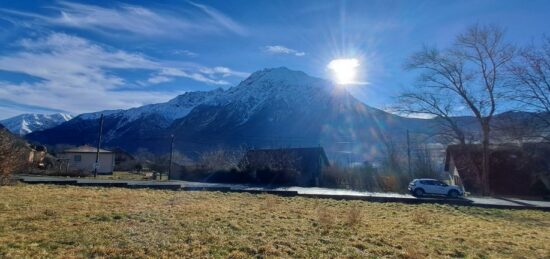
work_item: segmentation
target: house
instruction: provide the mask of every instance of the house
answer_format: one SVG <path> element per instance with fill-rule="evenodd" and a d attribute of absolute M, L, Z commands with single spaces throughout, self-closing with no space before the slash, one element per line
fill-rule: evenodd
<path fill-rule="evenodd" d="M 115 148 L 111 151 L 115 154 L 115 170 L 118 171 L 130 171 L 135 169 L 138 162 L 131 154 L 120 148 Z"/>
<path fill-rule="evenodd" d="M 29 145 L 31 144 L 27 145 L 29 151 L 28 160 L 29 163 L 34 165 L 38 167 L 44 167 L 44 163 L 43 162 L 47 154 L 47 149 L 45 146 L 37 145 Z"/>
<path fill-rule="evenodd" d="M 550 143 L 525 143 L 521 145 L 511 144 L 501 144 L 497 146 L 492 146 L 490 150 L 490 163 L 489 184 L 490 190 L 493 194 L 500 195 L 508 195 L 537 196 L 550 194 Z M 467 145 L 449 145 L 446 150 L 445 169 L 449 176 L 451 183 L 461 186 L 467 191 L 473 193 L 481 193 L 482 147 L 478 144 L 471 144 Z"/>
<path fill-rule="evenodd" d="M 95 167 L 96 157 L 97 148 L 85 145 L 74 148 L 66 149 L 62 154 L 58 155 L 61 160 L 65 160 L 68 164 L 68 171 L 77 170 L 81 170 L 85 172 L 94 172 Z M 111 151 L 100 149 L 98 163 L 97 172 L 101 174 L 109 174 L 113 172 L 115 163 L 115 153 Z"/>
<path fill-rule="evenodd" d="M 295 176 L 294 183 L 300 186 L 316 186 L 318 184 L 322 169 L 329 166 L 329 161 L 323 148 L 319 147 L 311 148 L 292 148 L 270 149 L 261 149 L 249 150 L 240 162 L 240 167 L 248 171 L 252 171 L 263 174 L 272 174 L 291 173 Z M 259 174 L 257 177 L 261 177 Z"/>

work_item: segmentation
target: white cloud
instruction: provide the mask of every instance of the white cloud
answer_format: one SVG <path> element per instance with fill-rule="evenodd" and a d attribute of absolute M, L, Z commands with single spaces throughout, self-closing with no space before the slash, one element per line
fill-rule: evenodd
<path fill-rule="evenodd" d="M 247 35 L 247 30 L 242 26 L 227 16 L 215 9 L 211 7 L 202 4 L 198 4 L 191 1 L 188 1 L 190 4 L 198 8 L 208 15 L 215 21 L 220 25 L 233 32 L 242 35 Z"/>
<path fill-rule="evenodd" d="M 228 77 L 233 76 L 240 77 L 244 78 L 249 76 L 249 73 L 236 71 L 226 67 L 219 66 L 217 67 L 209 68 L 205 67 L 201 68 L 200 71 L 205 74 L 211 75 L 213 76 L 220 75 L 224 77 Z"/>
<path fill-rule="evenodd" d="M 173 52 L 174 54 L 187 56 L 190 57 L 195 57 L 199 56 L 199 54 L 195 52 L 188 50 L 177 50 Z"/>
<path fill-rule="evenodd" d="M 286 54 L 298 56 L 298 57 L 305 56 L 305 52 L 298 51 L 281 45 L 270 45 L 263 47 L 263 49 L 266 52 L 274 54 Z"/>
<path fill-rule="evenodd" d="M 201 12 L 185 12 L 185 16 L 172 10 L 156 10 L 134 5 L 122 4 L 115 5 L 112 9 L 95 5 L 66 2 L 61 2 L 49 8 L 58 11 L 52 15 L 40 15 L 35 13 L 4 9 L 0 9 L 4 13 L 18 17 L 30 18 L 34 20 L 35 25 L 50 25 L 86 29 L 106 33 L 117 33 L 121 31 L 128 32 L 137 35 L 153 37 L 179 37 L 183 35 L 222 33 L 227 31 L 241 35 L 246 35 L 246 29 L 240 24 L 211 7 L 190 2 L 191 5 L 198 8 Z M 20 23 L 27 23 L 32 21 L 27 20 Z"/>
<path fill-rule="evenodd" d="M 226 81 L 214 79 L 203 74 L 199 72 L 193 72 L 185 71 L 184 69 L 176 68 L 164 68 L 156 75 L 154 76 L 171 77 L 180 77 L 192 79 L 201 82 L 209 84 L 224 85 L 229 85 L 230 83 Z"/>
<path fill-rule="evenodd" d="M 166 92 L 160 92 L 153 89 L 139 89 L 127 90 L 139 83 L 114 72 L 129 70 L 142 70 L 147 71 L 152 75 L 141 87 L 167 82 L 179 77 L 187 78 L 208 84 L 225 85 L 230 83 L 222 79 L 228 76 L 237 76 L 245 74 L 221 67 L 208 68 L 193 64 L 181 65 L 168 63 L 150 58 L 139 53 L 132 53 L 97 44 L 82 38 L 61 33 L 53 33 L 46 37 L 31 39 L 25 39 L 18 42 L 19 51 L 0 56 L 0 70 L 25 74 L 38 79 L 31 82 L 14 83 L 10 82 L 0 82 L 0 99 L 9 100 L 16 103 L 39 106 L 51 109 L 67 111 L 75 114 L 106 109 L 117 109 L 164 101 L 174 97 L 182 91 Z M 210 71 L 219 71 L 211 74 Z"/>
<path fill-rule="evenodd" d="M 153 76 L 147 79 L 147 82 L 153 84 L 158 84 L 172 81 L 174 79 L 165 76 L 157 75 L 158 76 Z"/>

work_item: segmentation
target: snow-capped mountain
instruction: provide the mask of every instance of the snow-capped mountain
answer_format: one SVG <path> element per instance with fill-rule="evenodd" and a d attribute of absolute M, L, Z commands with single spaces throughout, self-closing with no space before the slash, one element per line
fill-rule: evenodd
<path fill-rule="evenodd" d="M 323 146 L 331 158 L 354 152 L 361 159 L 372 158 L 381 154 L 386 135 L 401 139 L 406 135 L 406 129 L 428 132 L 430 128 L 427 120 L 403 118 L 368 106 L 356 99 L 344 89 L 335 86 L 330 82 L 322 79 L 311 77 L 304 73 L 283 68 L 274 68 L 256 72 L 236 86 L 196 107 L 186 116 L 173 122 L 169 129 L 169 133 L 184 141 L 187 149 L 196 150 L 223 145 L 232 146 L 275 147 L 306 146 Z"/>
<path fill-rule="evenodd" d="M 28 134 L 32 132 L 39 131 L 51 128 L 59 125 L 63 123 L 72 119 L 72 115 L 64 113 L 57 113 L 53 114 L 23 114 L 10 118 L 0 121 L 5 127 L 13 133 L 22 136 Z"/>
<path fill-rule="evenodd" d="M 98 119 L 100 114 L 104 113 L 104 146 L 120 147 L 131 152 L 144 148 L 156 153 L 168 152 L 170 135 L 176 136 L 175 148 L 191 156 L 209 148 L 246 146 L 261 147 L 310 146 L 323 146 L 329 154 L 337 155 L 352 150 L 360 156 L 376 156 L 385 134 L 404 136 L 405 128 L 423 130 L 427 130 L 426 120 L 403 118 L 368 106 L 356 99 L 344 89 L 336 87 L 330 82 L 322 79 L 311 77 L 304 73 L 282 67 L 257 71 L 236 86 L 225 90 L 221 89 L 199 92 L 190 92 L 179 96 L 165 103 L 152 104 L 126 110 L 105 111 L 80 115 L 69 121 L 51 129 L 27 135 L 28 139 L 46 144 L 79 144 L 95 143 L 97 136 Z"/>
<path fill-rule="evenodd" d="M 215 90 L 204 92 L 200 91 L 196 92 L 188 92 L 173 99 L 165 103 L 151 104 L 125 110 L 109 110 L 91 113 L 82 114 L 76 117 L 85 120 L 98 119 L 102 113 L 105 116 L 116 117 L 125 123 L 131 122 L 141 118 L 153 115 L 158 115 L 167 123 L 171 122 L 176 119 L 182 118 L 190 112 L 192 108 L 211 99 L 225 90 L 220 88 Z"/>

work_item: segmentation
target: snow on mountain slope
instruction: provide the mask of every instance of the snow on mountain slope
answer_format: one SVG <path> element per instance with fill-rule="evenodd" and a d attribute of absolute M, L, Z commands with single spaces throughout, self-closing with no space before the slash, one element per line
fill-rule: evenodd
<path fill-rule="evenodd" d="M 321 89 L 326 87 L 329 83 L 321 79 L 311 77 L 302 72 L 290 70 L 284 67 L 279 68 L 265 69 L 254 73 L 248 78 L 235 87 L 225 90 L 221 88 L 209 91 L 188 92 L 178 96 L 171 100 L 165 103 L 150 104 L 125 110 L 107 110 L 98 112 L 81 114 L 75 118 L 85 120 L 97 120 L 102 113 L 106 118 L 114 118 L 118 121 L 113 129 L 119 129 L 137 120 L 149 117 L 154 117 L 158 120 L 158 125 L 166 127 L 175 120 L 185 117 L 194 108 L 202 104 L 206 105 L 219 106 L 235 103 L 246 106 L 246 110 L 242 111 L 242 122 L 246 121 L 264 103 L 273 99 L 284 99 L 289 100 L 298 98 L 302 99 L 304 105 L 308 104 L 310 87 L 303 86 L 313 86 Z"/>
<path fill-rule="evenodd" d="M 247 120 L 267 103 L 275 101 L 283 101 L 289 103 L 299 103 L 304 106 L 309 106 L 314 99 L 312 95 L 326 94 L 333 89 L 329 81 L 309 76 L 303 72 L 291 70 L 285 67 L 280 67 L 261 70 L 254 73 L 238 85 L 216 95 L 201 104 L 213 106 L 238 105 L 241 118 L 239 124 L 245 123 Z"/>
<path fill-rule="evenodd" d="M 131 121 L 153 114 L 158 114 L 160 115 L 170 122 L 185 116 L 196 106 L 216 97 L 225 91 L 221 88 L 218 89 L 210 91 L 192 92 L 188 92 L 177 97 L 165 103 L 151 104 L 126 110 L 123 115 L 127 120 Z"/>
<path fill-rule="evenodd" d="M 116 128 L 120 128 L 129 123 L 142 118 L 150 116 L 156 116 L 164 121 L 158 122 L 165 126 L 175 120 L 186 116 L 194 107 L 211 99 L 224 92 L 224 89 L 219 88 L 211 91 L 206 91 L 188 92 L 178 96 L 165 103 L 150 104 L 125 110 L 108 110 L 97 112 L 78 115 L 77 118 L 84 120 L 97 120 L 102 113 L 106 117 L 116 118 L 119 122 Z"/>
<path fill-rule="evenodd" d="M 35 131 L 39 131 L 51 128 L 59 125 L 63 123 L 72 119 L 72 115 L 64 113 L 56 113 L 54 114 L 23 114 L 10 118 L 0 121 L 5 127 L 13 133 L 17 134 L 22 136 L 30 133 Z"/>

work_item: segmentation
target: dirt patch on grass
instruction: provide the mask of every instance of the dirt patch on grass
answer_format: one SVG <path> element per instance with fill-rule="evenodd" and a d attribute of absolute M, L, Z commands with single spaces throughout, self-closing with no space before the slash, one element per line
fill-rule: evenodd
<path fill-rule="evenodd" d="M 458 257 L 519 257 L 546 258 L 550 256 L 550 213 L 537 211 L 520 211 L 458 207 L 443 205 L 409 205 L 394 203 L 372 203 L 360 201 L 343 201 L 235 193 L 201 192 L 182 192 L 110 188 L 88 188 L 65 186 L 19 185 L 0 188 L 0 257 L 16 258 L 27 257 L 207 257 L 239 258 L 260 257 L 305 257 L 312 258 L 345 257 L 437 258 Z"/>

